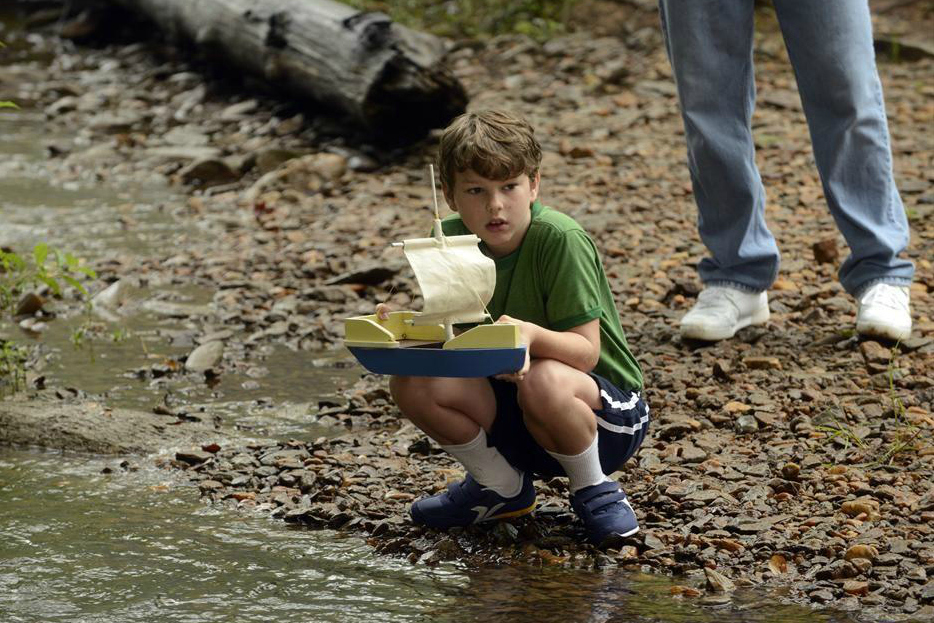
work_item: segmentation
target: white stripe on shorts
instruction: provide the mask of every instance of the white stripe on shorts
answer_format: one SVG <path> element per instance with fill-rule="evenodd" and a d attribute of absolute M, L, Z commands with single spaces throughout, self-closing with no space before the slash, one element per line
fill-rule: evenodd
<path fill-rule="evenodd" d="M 632 426 L 624 426 L 611 423 L 598 415 L 596 415 L 597 424 L 602 427 L 614 433 L 623 433 L 629 435 L 633 435 L 639 430 L 649 421 L 649 410 L 646 404 L 646 413 L 640 417 L 639 421 Z M 641 397 L 638 393 L 634 393 L 632 399 L 624 403 L 615 401 L 609 396 L 605 390 L 601 390 L 601 395 L 612 408 L 620 410 L 629 410 L 635 407 Z"/>
<path fill-rule="evenodd" d="M 605 390 L 601 390 L 601 397 L 607 402 L 611 408 L 619 410 L 630 410 L 637 404 L 640 398 L 640 394 L 636 392 L 633 393 L 631 399 L 627 402 L 615 402 L 612 398 Z"/>

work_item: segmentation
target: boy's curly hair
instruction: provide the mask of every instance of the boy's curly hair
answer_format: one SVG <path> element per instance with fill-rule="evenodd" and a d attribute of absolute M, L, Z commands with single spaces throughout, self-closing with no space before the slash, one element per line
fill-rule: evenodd
<path fill-rule="evenodd" d="M 525 173 L 532 179 L 539 170 L 542 158 L 541 148 L 534 136 L 534 128 L 523 119 L 501 110 L 490 109 L 465 113 L 457 117 L 441 134 L 439 150 L 439 167 L 442 184 L 447 189 L 453 188 L 455 172 L 472 170 L 483 177 L 493 180 L 505 180 Z"/>

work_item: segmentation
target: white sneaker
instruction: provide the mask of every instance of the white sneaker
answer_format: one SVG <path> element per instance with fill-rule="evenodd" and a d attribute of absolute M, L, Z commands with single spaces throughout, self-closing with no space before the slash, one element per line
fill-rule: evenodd
<path fill-rule="evenodd" d="M 878 283 L 865 290 L 859 298 L 856 325 L 857 332 L 864 335 L 887 338 L 891 340 L 906 340 L 910 337 L 912 322 L 909 306 L 909 288 L 883 283 Z"/>
<path fill-rule="evenodd" d="M 730 338 L 740 329 L 753 324 L 764 324 L 769 318 L 768 300 L 766 292 L 753 293 L 722 286 L 710 286 L 701 291 L 694 306 L 680 321 L 680 333 L 683 338 L 711 341 L 715 341 Z"/>

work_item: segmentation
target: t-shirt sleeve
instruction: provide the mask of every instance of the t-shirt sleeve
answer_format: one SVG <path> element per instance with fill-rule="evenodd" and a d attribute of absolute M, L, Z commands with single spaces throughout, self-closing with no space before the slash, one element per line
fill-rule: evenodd
<path fill-rule="evenodd" d="M 545 298 L 545 309 L 551 330 L 563 331 L 579 326 L 601 316 L 600 284 L 603 270 L 594 244 L 583 230 L 571 230 L 562 232 L 555 231 L 541 257 L 541 267 Z"/>

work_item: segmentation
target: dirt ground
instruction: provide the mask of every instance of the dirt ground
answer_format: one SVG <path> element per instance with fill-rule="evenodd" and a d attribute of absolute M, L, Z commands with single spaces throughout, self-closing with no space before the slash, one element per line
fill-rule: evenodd
<path fill-rule="evenodd" d="M 791 70 L 776 23 L 768 8 L 759 11 L 755 53 L 759 99 L 753 127 L 768 198 L 767 218 L 784 256 L 780 277 L 770 291 L 771 321 L 716 344 L 683 343 L 676 325 L 701 288 L 693 268 L 706 252 L 699 241 L 675 90 L 651 3 L 588 2 L 578 32 L 541 44 L 517 35 L 455 44 L 447 60 L 471 96 L 470 108 L 509 107 L 530 119 L 544 148 L 543 202 L 571 215 L 592 233 L 604 260 L 631 347 L 645 370 L 647 399 L 655 415 L 645 445 L 619 476 L 636 509 L 643 530 L 620 550 L 600 552 L 583 544 L 561 480 L 540 483 L 539 509 L 533 518 L 442 534 L 410 526 L 406 513 L 411 500 L 461 476 L 456 465 L 411 426 L 400 421 L 381 377 L 366 375 L 337 403 L 320 403 L 314 421 L 348 429 L 335 439 L 205 449 L 165 463 L 186 470 L 207 497 L 231 507 L 265 510 L 290 522 L 364 532 L 378 551 L 429 564 L 451 559 L 485 562 L 520 560 L 546 565 L 619 566 L 675 575 L 684 580 L 677 597 L 722 604 L 734 585 L 782 589 L 787 600 L 851 611 L 864 619 L 934 618 L 934 416 L 934 148 L 934 58 L 929 54 L 934 15 L 927 3 L 873 2 L 897 180 L 913 232 L 907 255 L 916 263 L 912 338 L 898 345 L 862 339 L 854 334 L 855 304 L 835 279 L 848 251 L 826 208 Z M 184 239 L 154 258 L 116 255 L 96 265 L 103 286 L 133 273 L 166 283 L 203 285 L 215 292 L 209 317 L 188 319 L 226 344 L 219 374 L 260 361 L 262 344 L 281 342 L 310 354 L 340 347 L 342 317 L 371 311 L 377 301 L 418 308 L 417 288 L 392 241 L 424 233 L 430 218 L 431 191 L 425 170 L 434 157 L 436 133 L 412 148 L 388 152 L 342 138 L 333 119 L 245 84 L 215 76 L 205 64 L 155 41 L 81 48 L 46 35 L 34 44 L 56 53 L 50 70 L 38 76 L 27 59 L 0 68 L 11 99 L 46 110 L 50 127 L 76 129 L 75 142 L 49 145 L 49 172 L 58 179 L 131 179 L 156 172 L 189 191 L 188 205 L 169 206 L 178 219 L 196 220 L 208 235 Z"/>

